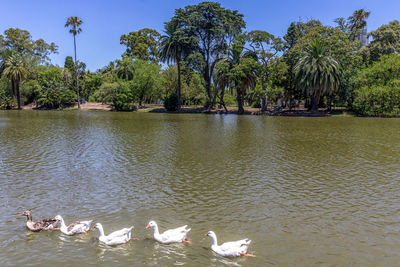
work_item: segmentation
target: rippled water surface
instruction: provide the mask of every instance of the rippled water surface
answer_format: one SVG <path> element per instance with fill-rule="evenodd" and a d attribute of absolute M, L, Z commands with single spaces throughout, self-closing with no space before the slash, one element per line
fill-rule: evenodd
<path fill-rule="evenodd" d="M 79 265 L 126 266 L 294 266 L 367 265 L 398 266 L 400 261 L 400 119 L 350 118 L 291 118 L 258 116 L 166 114 L 60 111 L 0 111 L 0 257 L 2 266 L 10 265 L 73 266 Z M 79 219 L 92 219 L 103 224 L 106 233 L 134 224 L 133 235 L 141 240 L 115 247 L 99 245 L 96 232 L 72 237 L 56 232 L 31 233 L 25 229 L 25 218 L 17 214 L 30 208 L 35 219 L 61 214 L 67 223 Z M 253 240 L 248 251 L 258 256 L 254 258 L 221 258 L 210 251 L 211 240 L 203 235 L 209 230 L 215 230 L 220 243 L 248 237 Z M 144 229 L 150 219 L 156 220 L 162 230 L 188 224 L 193 230 L 188 234 L 194 244 L 161 245 L 153 241 L 151 232 Z"/>

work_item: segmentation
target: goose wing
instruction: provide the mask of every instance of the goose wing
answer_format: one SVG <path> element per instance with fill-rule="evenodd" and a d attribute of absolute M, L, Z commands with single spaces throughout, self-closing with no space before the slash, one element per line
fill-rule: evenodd
<path fill-rule="evenodd" d="M 55 221 L 57 220 L 47 219 L 43 219 L 35 222 L 28 222 L 27 225 L 30 230 L 35 231 L 39 231 L 41 230 L 53 228 L 57 222 Z"/>
<path fill-rule="evenodd" d="M 80 233 L 88 231 L 90 229 L 90 225 L 92 221 L 78 221 L 71 224 L 67 227 L 67 231 L 73 233 Z"/>
<path fill-rule="evenodd" d="M 107 236 L 107 239 L 110 240 L 115 238 L 122 237 L 129 235 L 130 235 L 131 229 L 132 231 L 133 226 L 129 228 L 124 228 L 120 230 L 113 232 Z"/>
<path fill-rule="evenodd" d="M 242 252 L 246 253 L 251 240 L 247 239 L 243 239 L 243 240 L 234 241 L 230 242 L 223 243 L 223 244 L 219 246 L 219 249 L 225 254 L 230 255 L 234 255 L 239 254 Z"/>
<path fill-rule="evenodd" d="M 185 238 L 186 234 L 192 229 L 186 229 L 187 225 L 173 229 L 170 229 L 161 234 L 162 240 L 166 242 L 167 241 L 172 241 L 170 240 L 179 241 L 184 238 Z"/>

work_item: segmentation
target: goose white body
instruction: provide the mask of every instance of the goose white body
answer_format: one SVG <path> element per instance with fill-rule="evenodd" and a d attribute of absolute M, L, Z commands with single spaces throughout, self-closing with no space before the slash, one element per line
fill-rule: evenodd
<path fill-rule="evenodd" d="M 214 232 L 212 231 L 211 231 L 206 234 L 212 238 L 212 242 L 211 249 L 216 253 L 219 255 L 224 256 L 229 256 L 233 257 L 240 256 L 247 253 L 248 248 L 251 242 L 251 240 L 247 239 L 248 238 L 237 241 L 227 242 L 220 245 L 217 244 L 217 238 Z"/>
<path fill-rule="evenodd" d="M 55 218 L 58 222 L 59 220 L 61 225 L 60 230 L 61 232 L 67 235 L 72 235 L 76 234 L 85 233 L 90 230 L 90 226 L 92 222 L 92 220 L 84 221 L 77 221 L 67 226 L 66 225 L 63 219 L 60 215 L 57 215 Z"/>
<path fill-rule="evenodd" d="M 174 229 L 170 229 L 160 234 L 158 229 L 158 225 L 153 221 L 151 221 L 146 228 L 148 228 L 152 227 L 154 232 L 154 239 L 159 242 L 164 244 L 173 243 L 178 243 L 183 242 L 187 240 L 187 234 L 191 229 L 186 227 L 188 226 L 186 225 Z"/>
<path fill-rule="evenodd" d="M 105 244 L 110 245 L 116 245 L 123 244 L 127 242 L 131 239 L 131 230 L 135 227 L 133 226 L 132 226 L 128 228 L 124 228 L 120 230 L 116 231 L 113 232 L 108 235 L 105 235 L 104 232 L 102 225 L 100 223 L 96 223 L 95 228 L 99 229 L 99 241 Z"/>

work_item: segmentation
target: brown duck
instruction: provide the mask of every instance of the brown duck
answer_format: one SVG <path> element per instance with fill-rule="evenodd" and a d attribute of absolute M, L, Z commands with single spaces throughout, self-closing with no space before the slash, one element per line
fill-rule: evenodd
<path fill-rule="evenodd" d="M 20 214 L 22 216 L 26 216 L 27 218 L 26 226 L 29 230 L 33 231 L 50 230 L 58 230 L 58 228 L 56 228 L 57 221 L 53 219 L 44 219 L 34 222 L 36 221 L 32 221 L 32 216 L 30 211 L 28 210 Z"/>

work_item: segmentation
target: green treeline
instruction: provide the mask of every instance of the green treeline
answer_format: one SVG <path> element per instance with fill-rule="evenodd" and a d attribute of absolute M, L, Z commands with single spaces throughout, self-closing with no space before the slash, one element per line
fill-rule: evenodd
<path fill-rule="evenodd" d="M 336 18 L 334 26 L 324 26 L 319 20 L 299 21 L 292 22 L 283 38 L 272 35 L 263 29 L 246 31 L 246 23 L 239 11 L 226 9 L 216 2 L 203 2 L 199 4 L 176 9 L 173 17 L 164 24 L 164 32 L 160 33 L 153 29 L 146 28 L 122 35 L 119 43 L 126 48 L 121 57 L 95 72 L 86 70 L 86 64 L 75 57 L 66 57 L 64 67 L 55 66 L 50 63 L 49 55 L 58 51 L 58 47 L 41 39 L 34 41 L 28 31 L 15 28 L 7 29 L 0 37 L 0 108 L 15 108 L 25 104 L 34 103 L 37 107 L 62 108 L 76 103 L 77 99 L 112 104 L 116 110 L 127 111 L 152 103 L 163 103 L 168 110 L 179 110 L 182 105 L 201 105 L 208 109 L 217 108 L 237 107 L 238 113 L 243 113 L 246 106 L 260 108 L 262 112 L 289 110 L 303 107 L 313 112 L 341 107 L 361 115 L 400 115 L 400 25 L 397 19 L 371 32 L 366 32 L 367 20 L 370 13 L 362 9 L 356 11 L 347 18 Z M 84 34 L 81 28 L 83 21 L 76 17 L 69 17 L 66 24 L 74 38 L 75 49 L 78 34 Z"/>

